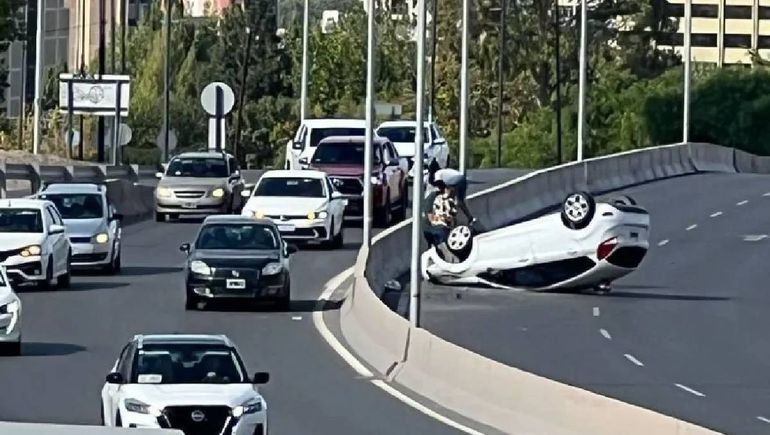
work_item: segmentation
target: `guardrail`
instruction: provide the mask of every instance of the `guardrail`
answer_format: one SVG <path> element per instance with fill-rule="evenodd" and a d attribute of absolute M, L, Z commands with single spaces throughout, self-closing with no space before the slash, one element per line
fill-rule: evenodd
<path fill-rule="evenodd" d="M 129 428 L 106 427 L 102 426 L 74 425 L 45 424 L 41 423 L 30 423 L 0 422 L 0 433 L 10 435 L 109 435 L 122 434 L 163 435 L 183 435 L 183 431 L 175 429 Z"/>
<path fill-rule="evenodd" d="M 361 247 L 354 269 L 354 283 L 343 304 L 340 315 L 342 333 L 349 345 L 379 373 L 452 411 L 508 433 L 675 434 L 713 433 L 705 428 L 578 388 L 566 385 L 504 365 L 448 342 L 420 328 L 412 329 L 404 318 L 387 307 L 381 299 L 386 282 L 408 271 L 411 259 L 404 252 L 411 242 L 411 218 L 375 236 L 370 248 Z M 636 150 L 562 165 L 533 172 L 469 197 L 468 204 L 481 226 L 487 229 L 499 228 L 557 208 L 569 192 L 579 190 L 600 194 L 656 180 L 702 172 L 743 172 L 770 173 L 770 157 L 761 157 L 713 144 L 687 143 Z"/>
<path fill-rule="evenodd" d="M 31 164 L 15 164 L 0 162 L 0 198 L 7 198 L 7 181 L 14 180 L 30 182 L 32 192 L 36 192 L 43 182 L 54 181 L 90 181 L 103 182 L 110 179 L 120 179 L 135 182 L 146 179 L 154 178 L 156 170 L 151 167 L 141 167 L 137 165 L 121 165 L 117 166 L 107 165 L 74 165 L 62 166 Z"/>

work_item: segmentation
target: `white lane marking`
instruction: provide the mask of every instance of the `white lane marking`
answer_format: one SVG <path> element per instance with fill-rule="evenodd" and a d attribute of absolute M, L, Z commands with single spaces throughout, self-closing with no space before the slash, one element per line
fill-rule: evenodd
<path fill-rule="evenodd" d="M 765 197 L 770 197 L 770 192 L 767 192 L 762 195 Z"/>
<path fill-rule="evenodd" d="M 686 228 L 686 231 L 689 231 L 696 228 L 697 226 L 697 224 L 693 224 Z"/>
<path fill-rule="evenodd" d="M 599 307 L 593 307 L 593 316 L 595 317 L 599 317 L 600 315 L 600 311 Z"/>
<path fill-rule="evenodd" d="M 644 364 L 632 355 L 630 354 L 624 354 L 625 358 L 627 359 L 636 365 L 642 367 L 640 366 L 644 366 Z"/>
<path fill-rule="evenodd" d="M 753 242 L 760 241 L 768 237 L 768 235 L 762 234 L 758 235 L 747 235 L 743 236 L 743 240 L 746 241 Z"/>
<path fill-rule="evenodd" d="M 602 334 L 601 335 L 605 337 L 606 339 L 611 340 L 612 338 L 608 331 L 607 330 L 602 328 L 598 331 Z"/>
<path fill-rule="evenodd" d="M 317 300 L 317 310 L 313 312 L 313 323 L 319 333 L 335 352 L 363 378 L 370 378 L 374 376 L 349 350 L 342 345 L 328 328 L 323 318 L 323 310 L 320 309 L 340 284 L 353 273 L 354 267 L 350 267 L 336 276 L 326 283 L 324 290 Z M 397 390 L 382 380 L 372 378 L 369 382 L 407 405 L 447 425 L 470 435 L 484 435 L 484 434 L 450 419 L 432 410 Z"/>
<path fill-rule="evenodd" d="M 759 420 L 766 423 L 770 423 L 770 419 L 767 418 L 762 416 L 757 416 L 759 417 L 755 417 Z"/>
<path fill-rule="evenodd" d="M 292 320 L 299 321 L 297 320 L 302 320 L 302 316 L 292 316 Z"/>
<path fill-rule="evenodd" d="M 679 388 L 692 394 L 700 397 L 704 397 L 706 395 L 704 394 L 684 385 L 676 383 L 675 386 L 679 387 Z"/>
<path fill-rule="evenodd" d="M 748 200 L 745 200 L 741 201 L 735 204 L 738 206 L 744 205 L 744 204 L 748 203 Z"/>
<path fill-rule="evenodd" d="M 717 212 L 713 213 L 709 216 L 711 217 L 714 218 L 712 217 L 717 217 L 723 214 L 722 210 Z"/>
<path fill-rule="evenodd" d="M 658 243 L 658 246 L 663 246 L 670 242 L 668 241 L 670 240 L 666 239 L 661 241 Z"/>

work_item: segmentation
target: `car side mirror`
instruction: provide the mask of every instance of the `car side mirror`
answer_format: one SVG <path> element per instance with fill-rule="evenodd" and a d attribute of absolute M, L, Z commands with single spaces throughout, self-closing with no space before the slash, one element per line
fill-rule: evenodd
<path fill-rule="evenodd" d="M 157 172 L 156 171 L 155 176 L 157 179 L 161 179 L 163 177 L 163 173 L 161 172 Z"/>
<path fill-rule="evenodd" d="M 269 382 L 270 378 L 270 377 L 269 373 L 265 372 L 257 372 L 253 375 L 252 382 L 254 384 L 265 384 Z"/>
<path fill-rule="evenodd" d="M 57 234 L 64 233 L 65 231 L 65 227 L 61 225 L 53 224 L 49 226 L 49 234 Z"/>
<path fill-rule="evenodd" d="M 122 374 L 118 372 L 111 372 L 113 373 L 109 373 L 106 377 L 106 382 L 110 384 L 120 384 L 124 383 L 124 380 Z"/>
<path fill-rule="evenodd" d="M 331 199 L 344 199 L 344 195 L 341 192 L 337 191 L 333 191 L 331 195 Z"/>
<path fill-rule="evenodd" d="M 249 187 L 249 189 L 244 188 L 240 193 L 241 197 L 247 198 L 251 196 L 252 191 Z"/>
<path fill-rule="evenodd" d="M 113 213 L 112 218 L 114 220 L 120 221 L 123 220 L 124 216 L 121 214 L 117 213 Z"/>
<path fill-rule="evenodd" d="M 292 149 L 296 150 L 300 150 L 303 149 L 303 142 L 299 141 L 295 142 L 292 142 Z"/>
<path fill-rule="evenodd" d="M 292 245 L 287 245 L 286 249 L 287 255 L 291 255 L 299 251 L 296 245 L 290 244 Z"/>
<path fill-rule="evenodd" d="M 191 247 L 190 243 L 184 243 L 180 245 L 179 250 L 184 253 L 189 255 Z"/>
<path fill-rule="evenodd" d="M 305 165 L 309 164 L 309 159 L 307 157 L 303 157 L 298 160 L 298 161 L 300 164 Z"/>

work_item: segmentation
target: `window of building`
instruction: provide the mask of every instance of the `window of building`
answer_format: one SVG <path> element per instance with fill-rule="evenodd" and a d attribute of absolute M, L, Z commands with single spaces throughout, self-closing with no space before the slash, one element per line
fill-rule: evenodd
<path fill-rule="evenodd" d="M 734 48 L 751 48 L 751 35 L 741 34 L 724 34 L 724 46 Z"/>
<path fill-rule="evenodd" d="M 713 34 L 693 33 L 691 36 L 691 45 L 694 47 L 716 47 L 717 43 L 717 35 Z"/>
<path fill-rule="evenodd" d="M 759 12 L 758 10 L 759 19 L 770 19 L 770 6 L 759 6 Z"/>
<path fill-rule="evenodd" d="M 759 49 L 766 49 L 770 48 L 770 36 L 761 36 L 761 34 L 758 38 L 758 42 L 757 44 Z"/>
<path fill-rule="evenodd" d="M 752 19 L 752 6 L 725 6 L 725 18 L 730 19 Z"/>
<path fill-rule="evenodd" d="M 659 45 L 672 46 L 683 46 L 683 33 L 665 33 L 661 34 L 657 41 Z"/>
<path fill-rule="evenodd" d="M 684 4 L 678 4 L 666 3 L 665 10 L 666 15 L 670 17 L 684 17 Z"/>
<path fill-rule="evenodd" d="M 697 18 L 718 18 L 718 5 L 692 4 L 692 17 Z"/>

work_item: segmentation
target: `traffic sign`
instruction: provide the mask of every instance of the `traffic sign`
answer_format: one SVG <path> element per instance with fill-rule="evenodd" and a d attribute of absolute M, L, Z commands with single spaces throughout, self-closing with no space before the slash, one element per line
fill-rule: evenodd
<path fill-rule="evenodd" d="M 174 129 L 169 129 L 169 145 L 168 147 L 169 151 L 173 151 L 176 147 L 177 143 L 177 137 L 176 133 Z M 156 143 L 159 149 L 163 152 L 164 147 L 164 143 L 165 137 L 163 128 L 161 130 L 156 139 Z"/>
<path fill-rule="evenodd" d="M 216 116 L 216 90 L 219 86 L 222 90 L 223 97 L 222 106 L 222 115 L 226 115 L 233 109 L 235 102 L 235 97 L 232 89 L 227 84 L 220 82 L 212 82 L 205 87 L 201 93 L 200 100 L 204 110 L 211 116 Z"/>
<path fill-rule="evenodd" d="M 130 127 L 125 123 L 121 123 L 119 133 L 120 136 L 119 141 L 119 146 L 124 146 L 131 142 L 132 136 L 132 131 Z M 105 144 L 111 146 L 113 145 L 114 133 L 110 126 L 105 133 Z"/>
<path fill-rule="evenodd" d="M 81 136 L 80 135 L 79 131 L 75 129 L 71 130 L 72 133 L 71 138 L 72 142 L 70 144 L 70 136 L 67 132 L 66 127 L 64 132 L 65 140 L 65 144 L 71 147 L 76 147 L 80 145 Z"/>

